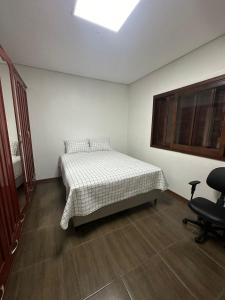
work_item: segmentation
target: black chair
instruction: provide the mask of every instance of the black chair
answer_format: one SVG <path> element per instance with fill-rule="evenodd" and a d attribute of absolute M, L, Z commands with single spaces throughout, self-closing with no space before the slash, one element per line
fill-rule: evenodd
<path fill-rule="evenodd" d="M 201 229 L 200 234 L 194 239 L 198 243 L 203 243 L 212 235 L 216 237 L 225 241 L 225 206 L 224 208 L 225 200 L 225 167 L 215 168 L 208 176 L 207 181 L 208 186 L 221 193 L 219 198 L 216 203 L 212 202 L 205 198 L 199 197 L 193 199 L 194 194 L 196 187 L 201 181 L 193 181 L 189 183 L 191 186 L 191 199 L 188 204 L 192 211 L 194 211 L 198 216 L 197 221 L 185 218 L 183 221 L 184 224 L 191 223 L 198 225 Z"/>

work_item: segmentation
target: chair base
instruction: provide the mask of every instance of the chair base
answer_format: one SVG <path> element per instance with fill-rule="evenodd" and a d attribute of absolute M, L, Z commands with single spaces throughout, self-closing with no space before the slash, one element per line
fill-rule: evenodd
<path fill-rule="evenodd" d="M 203 220 L 202 218 L 198 217 L 198 220 L 193 220 L 186 218 L 183 219 L 183 223 L 185 224 L 190 223 L 196 225 L 200 227 L 200 232 L 198 236 L 196 237 L 195 238 L 195 242 L 198 243 L 203 243 L 209 239 L 211 235 L 212 236 L 213 236 L 225 242 L 225 227 L 215 226 L 214 226 L 210 223 Z"/>

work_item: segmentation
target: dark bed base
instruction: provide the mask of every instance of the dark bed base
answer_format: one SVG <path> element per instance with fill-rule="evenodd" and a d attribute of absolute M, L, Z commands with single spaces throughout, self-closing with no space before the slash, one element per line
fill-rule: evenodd
<path fill-rule="evenodd" d="M 145 203 L 152 202 L 156 206 L 159 190 L 154 190 L 147 193 L 138 195 L 118 202 L 111 204 L 100 209 L 86 216 L 77 216 L 72 218 L 72 220 L 74 227 L 77 227 L 83 224 L 85 224 L 91 222 L 95 220 L 100 219 L 127 209 L 135 207 Z"/>

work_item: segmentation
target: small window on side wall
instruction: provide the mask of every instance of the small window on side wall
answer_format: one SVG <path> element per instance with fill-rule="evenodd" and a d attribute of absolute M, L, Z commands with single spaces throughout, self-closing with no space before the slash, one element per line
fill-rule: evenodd
<path fill-rule="evenodd" d="M 217 159 L 225 160 L 225 76 L 221 76 L 216 78 L 162 94 L 154 96 L 153 108 L 152 127 L 151 146 L 154 147 L 170 150 Z"/>

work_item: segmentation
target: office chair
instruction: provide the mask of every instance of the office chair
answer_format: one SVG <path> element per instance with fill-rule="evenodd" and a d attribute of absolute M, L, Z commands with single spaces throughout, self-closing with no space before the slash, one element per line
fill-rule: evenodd
<path fill-rule="evenodd" d="M 208 176 L 207 181 L 208 186 L 221 193 L 219 198 L 216 203 L 212 202 L 205 198 L 199 197 L 193 198 L 196 188 L 200 181 L 192 181 L 189 183 L 191 186 L 191 198 L 188 204 L 192 211 L 196 213 L 198 217 L 196 221 L 187 218 L 183 219 L 183 224 L 191 223 L 199 226 L 201 230 L 199 234 L 194 240 L 198 243 L 203 243 L 212 235 L 217 238 L 222 239 L 225 243 L 225 206 L 224 208 L 225 200 L 225 167 L 215 168 Z"/>

